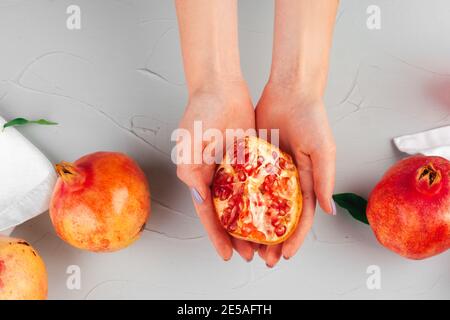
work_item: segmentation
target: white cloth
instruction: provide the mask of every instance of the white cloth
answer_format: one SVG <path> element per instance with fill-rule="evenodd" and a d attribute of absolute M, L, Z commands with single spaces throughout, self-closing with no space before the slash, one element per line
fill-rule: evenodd
<path fill-rule="evenodd" d="M 10 127 L 1 132 L 5 120 L 0 117 L 0 233 L 9 235 L 14 227 L 48 210 L 48 207 L 51 195 L 56 179 L 56 174 L 50 161 L 30 142 L 25 138 L 14 128 Z"/>
<path fill-rule="evenodd" d="M 429 156 L 440 156 L 449 160 L 450 160 L 450 126 L 446 126 L 410 135 L 402 136 L 394 139 L 394 143 L 400 151 L 410 154 L 418 154 L 418 153 Z"/>

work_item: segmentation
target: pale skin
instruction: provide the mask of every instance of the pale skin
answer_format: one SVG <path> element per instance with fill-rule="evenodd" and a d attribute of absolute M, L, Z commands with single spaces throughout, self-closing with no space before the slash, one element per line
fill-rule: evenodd
<path fill-rule="evenodd" d="M 194 205 L 213 245 L 224 260 L 230 260 L 234 248 L 244 260 L 251 261 L 256 250 L 269 267 L 276 265 L 282 255 L 286 260 L 295 255 L 312 226 L 317 201 L 325 213 L 336 214 L 332 199 L 335 171 L 335 146 L 332 133 L 329 126 L 323 99 L 327 79 L 329 55 L 338 0 L 275 0 L 275 21 L 272 65 L 269 80 L 255 110 L 241 71 L 239 55 L 236 0 L 176 0 L 182 50 L 189 97 L 188 105 L 179 126 L 192 132 L 194 120 L 203 121 L 203 129 L 214 128 L 221 130 L 237 128 L 280 129 L 280 147 L 292 155 L 298 167 L 304 201 L 300 223 L 290 238 L 282 244 L 273 246 L 259 245 L 231 237 L 220 224 L 213 206 L 210 188 L 215 169 L 215 165 L 179 165 L 177 171 L 178 177 L 194 191 Z"/>

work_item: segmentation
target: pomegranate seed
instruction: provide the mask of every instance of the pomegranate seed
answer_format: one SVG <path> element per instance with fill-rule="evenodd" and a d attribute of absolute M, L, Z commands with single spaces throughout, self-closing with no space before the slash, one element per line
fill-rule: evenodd
<path fill-rule="evenodd" d="M 279 209 L 279 205 L 276 201 L 272 201 L 270 205 L 271 208 L 279 210 L 277 209 Z"/>
<path fill-rule="evenodd" d="M 237 224 L 235 223 L 233 224 L 232 224 L 228 226 L 228 231 L 233 232 L 237 230 Z"/>
<path fill-rule="evenodd" d="M 284 235 L 286 231 L 286 226 L 282 225 L 280 225 L 276 227 L 275 230 L 276 235 L 280 237 Z"/>
<path fill-rule="evenodd" d="M 274 216 L 271 220 L 271 224 L 275 227 L 279 226 L 281 223 L 281 221 L 278 216 Z"/>
<path fill-rule="evenodd" d="M 284 158 L 280 158 L 279 161 L 279 167 L 282 169 L 286 169 L 286 160 Z"/>
<path fill-rule="evenodd" d="M 273 159 L 277 159 L 278 157 L 278 153 L 274 151 L 273 150 L 272 155 Z"/>
<path fill-rule="evenodd" d="M 273 169 L 273 165 L 271 163 L 267 163 L 264 168 L 265 168 L 265 169 L 268 173 L 272 173 Z"/>
<path fill-rule="evenodd" d="M 258 166 L 260 166 L 264 161 L 264 157 L 262 156 L 258 156 L 257 161 Z"/>
<path fill-rule="evenodd" d="M 222 218 L 221 216 L 221 221 L 222 225 L 227 226 L 229 222 L 231 212 L 230 208 L 226 208 L 223 213 Z"/>
<path fill-rule="evenodd" d="M 286 211 L 284 209 L 280 209 L 279 211 L 279 215 L 281 216 L 285 216 L 286 215 Z"/>
<path fill-rule="evenodd" d="M 238 208 L 236 205 L 231 211 L 229 221 L 231 222 L 229 223 L 233 223 L 236 219 L 237 221 L 238 215 Z"/>
<path fill-rule="evenodd" d="M 221 188 L 217 187 L 215 188 L 214 189 L 214 197 L 217 198 L 220 196 L 220 189 Z"/>
<path fill-rule="evenodd" d="M 229 198 L 231 194 L 231 190 L 228 188 L 222 188 L 220 194 L 220 200 L 223 201 Z"/>
<path fill-rule="evenodd" d="M 242 211 L 243 207 L 244 204 L 242 200 L 240 202 L 239 200 L 238 207 L 239 211 Z"/>
<path fill-rule="evenodd" d="M 252 232 L 252 228 L 247 225 L 244 225 L 242 229 L 243 233 L 246 234 L 250 234 Z"/>
<path fill-rule="evenodd" d="M 243 182 L 244 181 L 247 179 L 246 173 L 244 171 L 240 171 L 238 174 L 238 179 Z"/>

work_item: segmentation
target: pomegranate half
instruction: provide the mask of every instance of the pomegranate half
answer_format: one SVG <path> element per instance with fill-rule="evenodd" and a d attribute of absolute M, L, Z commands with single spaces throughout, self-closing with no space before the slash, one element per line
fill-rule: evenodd
<path fill-rule="evenodd" d="M 215 208 L 222 225 L 232 236 L 257 243 L 271 245 L 283 242 L 290 236 L 297 226 L 302 211 L 302 197 L 298 172 L 290 156 L 266 141 L 253 136 L 249 136 L 238 140 L 227 152 L 222 162 L 218 167 L 213 182 L 212 191 Z"/>
<path fill-rule="evenodd" d="M 59 177 L 54 190 L 50 205 L 50 217 L 57 233 L 63 240 L 78 248 L 96 252 L 106 252 L 115 251 L 126 247 L 136 240 L 144 228 L 150 212 L 150 194 L 146 177 L 134 160 L 122 153 L 108 152 L 98 152 L 85 156 L 73 163 L 63 162 L 55 166 Z"/>
<path fill-rule="evenodd" d="M 447 250 L 450 246 L 450 162 L 444 158 L 428 156 L 413 156 L 400 161 L 388 170 L 370 194 L 367 210 L 367 218 L 379 242 L 384 246 L 405 257 L 413 259 L 424 259 L 438 254 Z"/>

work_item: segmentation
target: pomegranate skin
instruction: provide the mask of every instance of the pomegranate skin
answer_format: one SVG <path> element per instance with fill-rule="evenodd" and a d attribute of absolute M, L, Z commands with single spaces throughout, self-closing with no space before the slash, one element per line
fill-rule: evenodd
<path fill-rule="evenodd" d="M 60 176 L 56 184 L 50 204 L 50 216 L 55 229 L 60 238 L 77 248 L 97 252 L 111 252 L 125 248 L 135 241 L 140 235 L 150 214 L 150 193 L 146 177 L 135 161 L 123 154 L 111 152 L 97 152 L 83 157 L 72 164 L 66 162 L 56 165 L 57 171 Z"/>
<path fill-rule="evenodd" d="M 0 235 L 0 300 L 43 300 L 47 299 L 48 285 L 47 274 L 44 262 L 35 250 L 24 240 L 6 237 Z"/>
<path fill-rule="evenodd" d="M 406 258 L 415 259 L 424 259 L 446 251 L 450 246 L 450 162 L 444 158 L 427 156 L 412 156 L 399 162 L 389 169 L 370 194 L 367 210 L 367 218 L 379 242 L 387 248 Z"/>

